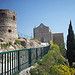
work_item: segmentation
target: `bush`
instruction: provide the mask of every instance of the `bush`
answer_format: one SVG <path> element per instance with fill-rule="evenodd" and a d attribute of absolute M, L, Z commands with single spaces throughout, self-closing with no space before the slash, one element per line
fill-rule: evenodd
<path fill-rule="evenodd" d="M 50 41 L 50 44 L 53 45 L 53 43 L 54 42 Z"/>
<path fill-rule="evenodd" d="M 12 45 L 12 42 L 9 42 L 9 45 Z"/>
<path fill-rule="evenodd" d="M 40 60 L 39 60 L 36 62 L 40 65 L 42 65 L 43 62 Z"/>
<path fill-rule="evenodd" d="M 58 45 L 60 49 L 60 53 L 65 57 L 66 55 L 65 44 L 63 40 L 58 40 L 60 41 L 55 40 L 57 41 L 53 41 L 55 42 L 53 43 Z"/>
<path fill-rule="evenodd" d="M 34 69 L 35 73 L 37 72 L 38 74 L 35 74 L 35 75 L 45 75 L 46 73 L 47 75 L 62 75 L 61 73 L 58 73 L 58 72 L 61 72 L 57 70 L 56 72 L 55 69 L 53 68 L 54 65 L 58 66 L 58 65 L 64 64 L 63 66 L 67 65 L 68 62 L 67 61 L 60 53 L 60 50 L 58 45 L 54 45 L 54 44 L 53 45 L 52 44 L 50 48 L 51 50 L 49 50 L 48 54 L 45 55 L 45 56 L 42 58 L 42 60 L 38 60 L 37 64 L 38 63 L 38 66 Z M 33 70 L 32 70 L 32 75 L 33 75 Z M 52 66 L 52 69 L 51 69 Z M 66 62 L 66 63 L 65 62 Z M 53 70 L 53 71 L 52 71 Z M 51 73 L 50 72 L 51 72 Z M 52 74 L 53 73 L 53 74 Z"/>
<path fill-rule="evenodd" d="M 75 75 L 75 69 L 71 68 L 67 67 L 69 66 L 65 66 L 61 64 L 59 65 L 50 66 L 50 67 L 49 71 L 50 75 Z"/>
<path fill-rule="evenodd" d="M 21 41 L 19 40 L 15 40 L 14 44 L 18 44 L 21 45 Z"/>
<path fill-rule="evenodd" d="M 30 69 L 30 71 L 31 75 L 36 75 L 37 74 L 37 70 L 35 69 Z"/>
<path fill-rule="evenodd" d="M 19 73 L 15 73 L 12 75 L 19 75 Z"/>
<path fill-rule="evenodd" d="M 22 39 L 21 38 L 18 33 L 18 39 Z"/>
<path fill-rule="evenodd" d="M 1 44 L 1 49 L 7 49 L 8 46 L 9 48 L 11 44 L 12 46 L 12 42 L 8 42 L 10 43 L 5 43 Z"/>
<path fill-rule="evenodd" d="M 60 57 L 58 57 L 58 62 L 59 64 L 63 64 L 63 59 Z"/>
<path fill-rule="evenodd" d="M 30 39 L 33 40 L 38 40 L 38 38 L 32 38 L 34 39 Z"/>

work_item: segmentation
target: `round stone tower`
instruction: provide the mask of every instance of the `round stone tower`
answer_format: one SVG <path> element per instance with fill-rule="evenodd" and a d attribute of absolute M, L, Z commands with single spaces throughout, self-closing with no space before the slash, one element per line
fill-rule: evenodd
<path fill-rule="evenodd" d="M 17 29 L 17 13 L 7 9 L 0 9 L 0 38 L 4 39 L 3 40 L 3 41 L 7 41 L 14 40 L 18 38 Z"/>

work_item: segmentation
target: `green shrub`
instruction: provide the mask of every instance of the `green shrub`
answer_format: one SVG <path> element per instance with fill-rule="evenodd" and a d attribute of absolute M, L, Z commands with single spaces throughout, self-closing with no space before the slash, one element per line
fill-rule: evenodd
<path fill-rule="evenodd" d="M 12 46 L 12 42 L 8 42 L 10 43 L 5 43 L 1 44 L 1 49 L 7 49 L 8 46 L 9 48 L 11 44 Z"/>
<path fill-rule="evenodd" d="M 25 39 L 27 42 L 27 38 L 22 38 Z"/>
<path fill-rule="evenodd" d="M 68 66 L 60 64 L 61 65 L 56 65 L 50 66 L 50 67 L 49 71 L 50 75 L 75 75 L 75 69 L 73 68 L 69 68 Z"/>
<path fill-rule="evenodd" d="M 19 75 L 19 73 L 15 73 L 12 75 Z"/>
<path fill-rule="evenodd" d="M 14 44 L 18 44 L 21 45 L 21 41 L 19 40 L 15 40 Z"/>
<path fill-rule="evenodd" d="M 39 60 L 36 62 L 40 65 L 42 65 L 43 62 L 40 60 Z"/>
<path fill-rule="evenodd" d="M 18 39 L 22 39 L 21 38 L 18 33 Z"/>
<path fill-rule="evenodd" d="M 58 63 L 61 64 L 63 63 L 63 59 L 60 57 L 58 57 Z"/>
<path fill-rule="evenodd" d="M 66 65 L 67 62 L 66 62 L 66 59 L 60 54 L 60 50 L 58 45 L 51 45 L 51 47 L 50 48 L 51 50 L 48 51 L 48 54 L 45 55 L 45 56 L 43 56 L 42 60 L 39 60 L 37 62 L 38 63 L 38 66 L 36 67 L 36 69 L 32 70 L 32 75 L 34 74 L 34 72 L 33 71 L 35 71 L 35 73 L 37 72 L 38 74 L 35 74 L 35 75 L 62 75 L 61 73 L 57 73 L 61 71 L 55 71 L 55 69 L 53 69 L 51 70 L 50 66 L 53 66 L 56 65 L 56 66 L 62 64 Z M 52 72 L 50 73 L 50 72 Z M 66 63 L 65 62 L 66 62 Z M 53 67 L 52 67 L 53 68 Z M 53 70 L 53 71 L 52 71 Z M 52 73 L 53 73 L 53 74 Z"/>
<path fill-rule="evenodd" d="M 37 70 L 35 69 L 30 69 L 30 71 L 31 75 L 37 75 Z"/>
<path fill-rule="evenodd" d="M 42 68 L 40 72 L 39 68 L 32 68 L 34 69 L 30 69 L 30 74 L 33 75 L 45 75 L 47 73 L 43 72 Z"/>
<path fill-rule="evenodd" d="M 33 40 L 38 40 L 38 38 L 32 38 L 34 39 L 30 39 Z"/>
<path fill-rule="evenodd" d="M 9 45 L 12 45 L 12 42 L 9 42 Z"/>

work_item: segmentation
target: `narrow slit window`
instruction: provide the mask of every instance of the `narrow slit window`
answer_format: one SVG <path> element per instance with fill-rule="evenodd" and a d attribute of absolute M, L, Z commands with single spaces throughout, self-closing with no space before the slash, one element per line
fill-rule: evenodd
<path fill-rule="evenodd" d="M 15 20 L 15 16 L 13 16 L 13 20 Z"/>

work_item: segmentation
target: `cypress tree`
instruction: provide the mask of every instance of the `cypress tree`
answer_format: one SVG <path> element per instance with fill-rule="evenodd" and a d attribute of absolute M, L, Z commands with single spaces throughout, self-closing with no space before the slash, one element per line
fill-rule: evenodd
<path fill-rule="evenodd" d="M 70 68 L 72 66 L 73 56 L 73 50 L 74 46 L 73 48 L 74 44 L 74 32 L 73 32 L 71 20 L 70 19 L 69 29 L 68 29 L 67 42 L 67 50 L 66 55 L 67 53 L 67 58 L 69 62 Z"/>

